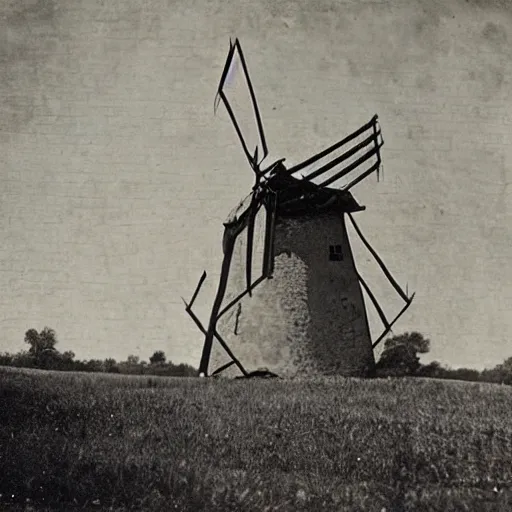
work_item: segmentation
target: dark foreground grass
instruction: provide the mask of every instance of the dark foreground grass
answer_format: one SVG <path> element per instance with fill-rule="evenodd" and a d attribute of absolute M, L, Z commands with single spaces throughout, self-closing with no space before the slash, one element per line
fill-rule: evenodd
<path fill-rule="evenodd" d="M 512 511 L 512 391 L 511 386 L 412 379 L 383 380 L 321 379 L 314 381 L 228 381 L 37 372 L 0 368 L 0 510 L 35 510 L 260 511 L 271 510 L 352 511 Z"/>

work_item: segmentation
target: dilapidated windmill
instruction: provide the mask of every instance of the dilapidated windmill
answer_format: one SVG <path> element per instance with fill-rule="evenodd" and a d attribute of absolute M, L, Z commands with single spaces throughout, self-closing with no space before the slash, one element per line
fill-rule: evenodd
<path fill-rule="evenodd" d="M 283 158 L 262 169 L 261 165 L 268 152 L 260 114 L 240 43 L 237 39 L 230 47 L 215 102 L 215 110 L 222 99 L 237 133 L 255 178 L 251 193 L 233 210 L 224 224 L 223 249 L 224 254 L 219 283 L 208 325 L 204 326 L 192 310 L 192 306 L 206 277 L 204 272 L 190 302 L 185 302 L 186 310 L 205 336 L 199 371 L 205 375 L 249 375 L 261 368 L 282 376 L 339 374 L 364 376 L 372 374 L 375 366 L 374 349 L 409 306 L 414 296 L 409 297 L 393 278 L 354 222 L 352 213 L 364 210 L 349 192 L 351 188 L 374 172 L 378 175 L 381 163 L 380 152 L 383 142 L 377 116 L 342 140 L 298 165 L 286 169 Z M 388 320 L 371 290 L 356 269 L 346 226 L 347 217 L 357 233 L 405 304 L 393 321 Z M 254 121 L 256 143 L 249 148 L 246 131 L 238 121 L 228 95 L 237 91 L 233 84 L 237 67 Z M 372 343 L 363 294 L 363 288 L 384 324 L 383 333 Z"/>

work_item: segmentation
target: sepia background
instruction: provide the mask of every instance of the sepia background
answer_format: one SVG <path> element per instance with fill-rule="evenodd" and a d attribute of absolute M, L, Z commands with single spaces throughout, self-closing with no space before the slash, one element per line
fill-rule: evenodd
<path fill-rule="evenodd" d="M 4 0 L 0 5 L 0 287 L 1 351 L 19 351 L 27 328 L 55 328 L 61 350 L 73 350 L 78 358 L 124 358 L 131 353 L 146 358 L 156 350 L 164 350 L 170 360 L 198 365 L 203 338 L 185 312 L 180 296 L 189 299 L 203 270 L 209 273 L 196 310 L 205 323 L 220 271 L 222 222 L 239 200 L 248 193 L 254 180 L 224 109 L 212 113 L 215 93 L 232 36 L 241 40 L 259 102 L 272 159 L 284 157 L 290 166 L 337 141 L 378 113 L 384 136 L 384 176 L 369 178 L 351 190 L 367 211 L 356 215 L 360 227 L 400 283 L 417 297 L 394 331 L 418 330 L 431 339 L 432 349 L 425 361 L 435 359 L 453 366 L 489 367 L 512 355 L 512 58 L 512 7 L 496 0 L 318 1 L 147 0 Z M 355 254 L 359 266 L 373 276 L 368 256 Z M 393 303 L 381 287 L 381 302 Z"/>

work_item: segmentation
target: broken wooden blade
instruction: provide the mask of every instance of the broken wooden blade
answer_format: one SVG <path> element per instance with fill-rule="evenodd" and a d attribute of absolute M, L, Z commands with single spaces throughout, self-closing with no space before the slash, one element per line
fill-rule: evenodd
<path fill-rule="evenodd" d="M 359 228 L 350 212 L 346 212 L 353 225 L 359 237 L 363 243 L 372 255 L 388 279 L 390 283 L 405 302 L 409 301 L 409 299 L 397 282 L 393 277 L 387 268 L 382 260 L 373 248 L 366 239 Z"/>
<path fill-rule="evenodd" d="M 325 173 L 334 167 L 339 165 L 365 148 L 373 142 L 378 146 L 376 135 L 372 133 L 372 134 L 358 144 L 347 150 L 341 155 L 327 163 L 317 170 L 304 177 L 304 179 L 309 181 Z M 362 158 L 358 160 L 351 166 L 349 166 L 336 174 L 337 178 L 342 177 L 347 174 L 352 170 L 356 168 L 367 159 L 371 157 L 376 152 L 373 149 L 373 153 L 368 152 L 362 154 Z M 321 187 L 324 184 L 320 184 Z"/>
<path fill-rule="evenodd" d="M 323 169 L 327 165 L 336 157 L 336 151 L 340 150 L 344 151 L 352 141 L 367 131 L 373 130 L 379 116 L 374 115 L 372 119 L 367 123 L 340 141 L 304 161 L 303 162 L 292 167 L 287 171 L 290 175 L 300 171 L 305 170 L 303 173 L 305 179 L 312 172 L 316 172 L 315 168 Z"/>
<path fill-rule="evenodd" d="M 264 246 L 264 258 L 262 272 L 264 277 L 271 278 L 274 270 L 274 242 L 276 221 L 277 209 L 277 192 L 269 191 L 266 204 L 266 220 Z"/>
<path fill-rule="evenodd" d="M 324 187 L 328 186 L 362 166 L 361 165 L 374 156 L 378 160 L 367 170 L 361 175 L 355 179 L 347 186 L 342 188 L 348 189 L 371 173 L 378 169 L 380 162 L 380 157 L 379 152 L 381 145 L 376 144 L 373 148 L 365 153 L 355 161 L 345 167 L 340 171 L 336 173 L 319 184 L 320 187 Z"/>
<path fill-rule="evenodd" d="M 360 175 L 343 188 L 347 191 L 371 174 L 379 169 L 380 165 L 380 158 L 376 163 L 372 165 L 369 169 Z"/>
<path fill-rule="evenodd" d="M 239 125 L 230 104 L 227 99 L 223 91 L 219 91 L 219 95 L 222 100 L 231 119 L 232 123 L 239 138 L 242 148 L 251 167 L 254 170 L 256 166 L 249 151 L 245 140 Z"/>
<path fill-rule="evenodd" d="M 206 271 L 204 271 L 199 281 L 195 291 L 191 299 L 188 307 L 192 307 L 193 304 L 195 300 L 196 299 L 201 287 L 207 276 Z"/>
<path fill-rule="evenodd" d="M 227 344 L 216 330 L 214 330 L 214 336 L 234 362 L 240 370 L 245 377 L 249 374 L 241 363 L 236 357 L 231 350 Z"/>
<path fill-rule="evenodd" d="M 383 310 L 377 300 L 375 296 L 365 281 L 359 273 L 356 274 L 361 284 L 368 295 L 374 306 L 385 328 L 387 328 L 390 326 L 389 322 L 386 317 Z"/>
<path fill-rule="evenodd" d="M 254 231 L 255 227 L 256 209 L 257 201 L 253 198 L 250 208 L 248 221 L 247 232 L 246 264 L 246 289 L 248 290 L 249 296 L 252 296 L 251 289 L 252 258 L 253 252 Z"/>
<path fill-rule="evenodd" d="M 415 295 L 414 293 L 407 301 L 403 308 L 388 326 L 374 343 L 373 342 L 372 348 L 376 348 L 376 347 L 386 335 L 390 332 L 392 327 L 405 312 L 409 307 L 410 306 Z"/>
<path fill-rule="evenodd" d="M 247 86 L 248 86 L 257 123 L 260 140 L 262 145 L 263 154 L 262 161 L 268 154 L 268 150 L 267 146 L 262 122 L 259 109 L 253 87 L 248 70 L 244 55 L 242 50 L 241 45 L 237 38 L 235 42 L 235 47 L 238 51 L 242 65 L 246 80 Z"/>
<path fill-rule="evenodd" d="M 211 375 L 212 377 L 218 375 L 225 370 L 232 366 L 236 362 L 233 360 L 225 364 L 220 367 L 213 372 L 212 373 Z"/>
<path fill-rule="evenodd" d="M 231 358 L 234 364 L 238 366 L 243 375 L 247 376 L 248 373 L 240 362 L 235 356 L 216 330 L 217 329 L 213 329 L 213 336 L 221 345 L 227 353 Z M 188 304 L 186 310 L 198 327 L 201 332 L 206 336 L 205 343 L 207 343 L 208 334 L 206 330 L 199 319 L 192 310 Z M 205 363 L 204 354 L 205 346 L 203 350 L 203 356 L 200 365 L 199 372 L 207 376 L 207 369 L 209 362 L 210 351 L 208 353 L 208 357 Z"/>
<path fill-rule="evenodd" d="M 226 291 L 231 263 L 237 235 L 233 235 L 226 229 L 224 239 L 224 255 L 221 268 L 221 274 L 216 296 L 213 305 L 207 330 L 205 334 L 205 340 L 199 370 L 206 375 L 211 353 L 218 312 L 220 310 Z"/>
<path fill-rule="evenodd" d="M 217 321 L 225 314 L 236 304 L 246 295 L 249 293 L 249 289 L 246 289 L 229 302 L 219 313 L 217 317 Z M 263 281 L 266 277 L 265 275 L 261 275 L 250 287 L 250 291 L 251 291 Z"/>
<path fill-rule="evenodd" d="M 257 151 L 254 155 L 250 153 L 247 143 L 247 131 L 251 132 L 250 126 L 254 127 L 254 118 L 256 122 L 257 134 L 254 134 L 258 141 L 255 146 L 260 148 L 263 154 L 261 161 L 263 161 L 268 154 L 268 150 L 259 109 L 243 52 L 239 40 L 235 39 L 234 45 L 230 43 L 230 47 L 218 88 L 217 93 L 222 100 L 228 112 L 230 118 L 239 138 L 244 152 L 254 172 L 258 173 L 258 169 L 260 163 L 257 158 Z M 251 112 L 253 117 L 253 121 L 246 121 L 242 120 L 243 128 L 237 118 L 240 114 L 236 115 L 228 98 L 230 89 L 236 93 L 240 89 L 237 89 L 233 86 L 240 78 L 236 76 L 233 67 L 236 62 L 240 62 L 243 73 L 244 87 L 246 92 L 244 100 L 240 101 L 235 97 L 234 105 Z"/>

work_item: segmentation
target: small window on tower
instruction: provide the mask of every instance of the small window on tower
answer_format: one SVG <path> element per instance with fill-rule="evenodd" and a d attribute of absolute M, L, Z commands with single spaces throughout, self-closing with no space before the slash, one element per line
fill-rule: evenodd
<path fill-rule="evenodd" d="M 329 260 L 332 261 L 341 261 L 343 260 L 342 247 L 341 245 L 330 245 L 329 248 Z"/>

